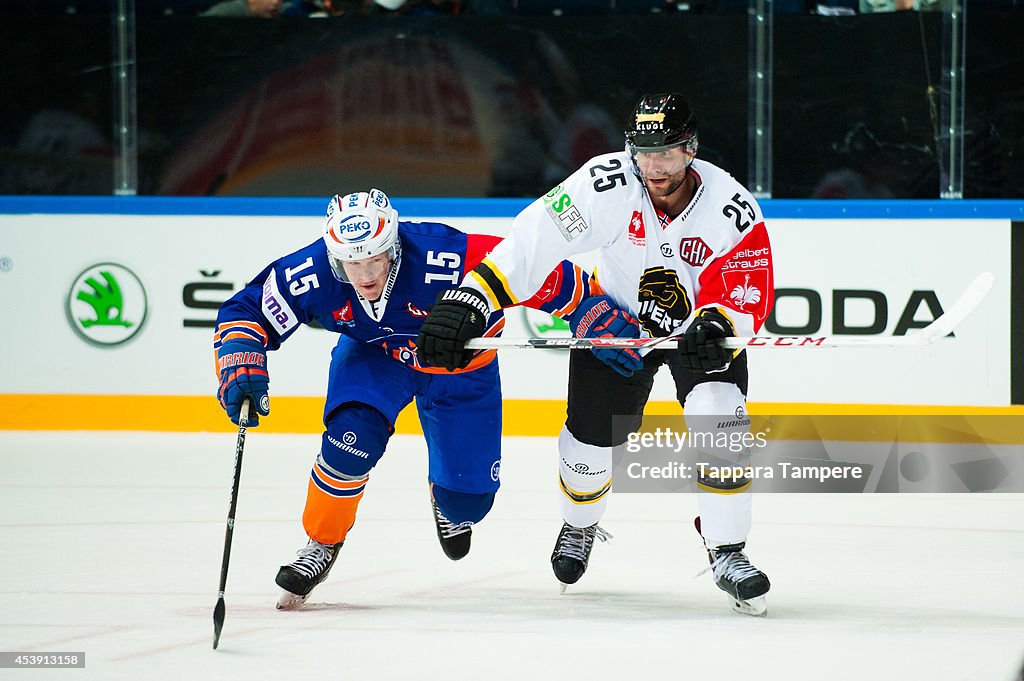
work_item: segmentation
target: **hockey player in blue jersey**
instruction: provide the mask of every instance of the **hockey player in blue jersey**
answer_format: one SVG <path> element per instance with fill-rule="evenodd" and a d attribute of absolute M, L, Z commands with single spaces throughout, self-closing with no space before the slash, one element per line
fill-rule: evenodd
<path fill-rule="evenodd" d="M 248 419 L 251 427 L 270 414 L 267 352 L 275 350 L 301 325 L 315 321 L 340 335 L 330 363 L 321 446 L 310 474 L 302 522 L 309 540 L 293 563 L 281 567 L 275 581 L 283 589 L 278 608 L 298 607 L 328 574 L 351 528 L 371 470 L 384 452 L 399 412 L 415 398 L 429 456 L 429 490 L 438 537 L 445 555 L 456 561 L 469 553 L 472 527 L 489 512 L 499 485 L 501 426 L 501 393 L 495 350 L 479 352 L 465 368 L 454 372 L 419 365 L 414 341 L 438 294 L 455 285 L 501 240 L 497 237 L 467 234 L 441 223 L 400 221 L 385 192 L 374 189 L 332 198 L 327 209 L 322 238 L 268 266 L 220 308 L 214 342 L 218 360 L 219 402 L 237 424 L 243 400 L 248 397 L 255 413 Z M 588 276 L 568 262 L 560 263 L 533 298 L 523 304 L 560 316 L 567 316 L 589 293 Z M 500 310 L 485 319 L 486 335 L 498 335 L 505 323 Z"/>

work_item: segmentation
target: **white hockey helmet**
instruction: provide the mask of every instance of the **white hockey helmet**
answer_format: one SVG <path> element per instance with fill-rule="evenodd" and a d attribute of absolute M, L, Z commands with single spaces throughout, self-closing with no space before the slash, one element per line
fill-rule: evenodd
<path fill-rule="evenodd" d="M 353 193 L 343 196 L 335 195 L 329 202 L 324 223 L 323 238 L 328 251 L 329 259 L 336 275 L 346 281 L 342 263 L 369 258 L 389 252 L 393 261 L 397 260 L 400 249 L 398 233 L 398 215 L 384 191 L 372 189 L 368 192 Z"/>

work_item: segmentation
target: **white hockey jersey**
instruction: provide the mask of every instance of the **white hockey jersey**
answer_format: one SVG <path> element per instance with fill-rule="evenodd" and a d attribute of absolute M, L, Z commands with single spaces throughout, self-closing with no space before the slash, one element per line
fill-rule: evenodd
<path fill-rule="evenodd" d="M 465 278 L 462 285 L 483 292 L 494 309 L 510 305 L 534 292 L 559 261 L 587 251 L 599 251 L 591 286 L 593 294 L 606 294 L 639 320 L 645 336 L 664 336 L 684 331 L 696 310 L 715 305 L 732 322 L 736 336 L 755 335 L 771 310 L 774 289 L 771 248 L 760 208 L 750 193 L 727 172 L 707 162 L 695 159 L 690 169 L 700 181 L 694 197 L 680 215 L 672 219 L 654 208 L 641 179 L 634 175 L 628 152 L 618 152 L 595 157 L 555 188 L 520 212 L 509 235 Z"/>

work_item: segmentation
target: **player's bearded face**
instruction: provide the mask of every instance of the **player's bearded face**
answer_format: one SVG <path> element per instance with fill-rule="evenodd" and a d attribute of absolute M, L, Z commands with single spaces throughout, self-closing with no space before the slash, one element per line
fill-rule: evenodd
<path fill-rule="evenodd" d="M 669 196 L 679 189 L 685 180 L 687 169 L 694 156 L 678 146 L 666 150 L 654 152 L 644 152 L 638 151 L 635 155 L 635 160 L 649 192 L 654 196 Z"/>
<path fill-rule="evenodd" d="M 355 289 L 366 299 L 372 301 L 379 299 L 386 283 L 392 264 L 392 257 L 387 252 L 373 257 L 354 261 L 344 261 L 343 266 L 346 277 Z"/>

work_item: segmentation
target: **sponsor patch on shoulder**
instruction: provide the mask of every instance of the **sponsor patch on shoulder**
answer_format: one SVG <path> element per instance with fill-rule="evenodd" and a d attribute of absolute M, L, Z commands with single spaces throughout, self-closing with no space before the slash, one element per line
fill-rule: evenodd
<path fill-rule="evenodd" d="M 568 193 L 564 189 L 562 185 L 558 185 L 543 197 L 544 206 L 553 221 L 565 239 L 571 241 L 579 236 L 587 230 L 588 226 L 579 210 Z"/>
<path fill-rule="evenodd" d="M 278 334 L 282 335 L 299 324 L 295 314 L 278 289 L 275 271 L 270 271 L 263 286 L 262 303 L 263 316 L 273 325 Z"/>

